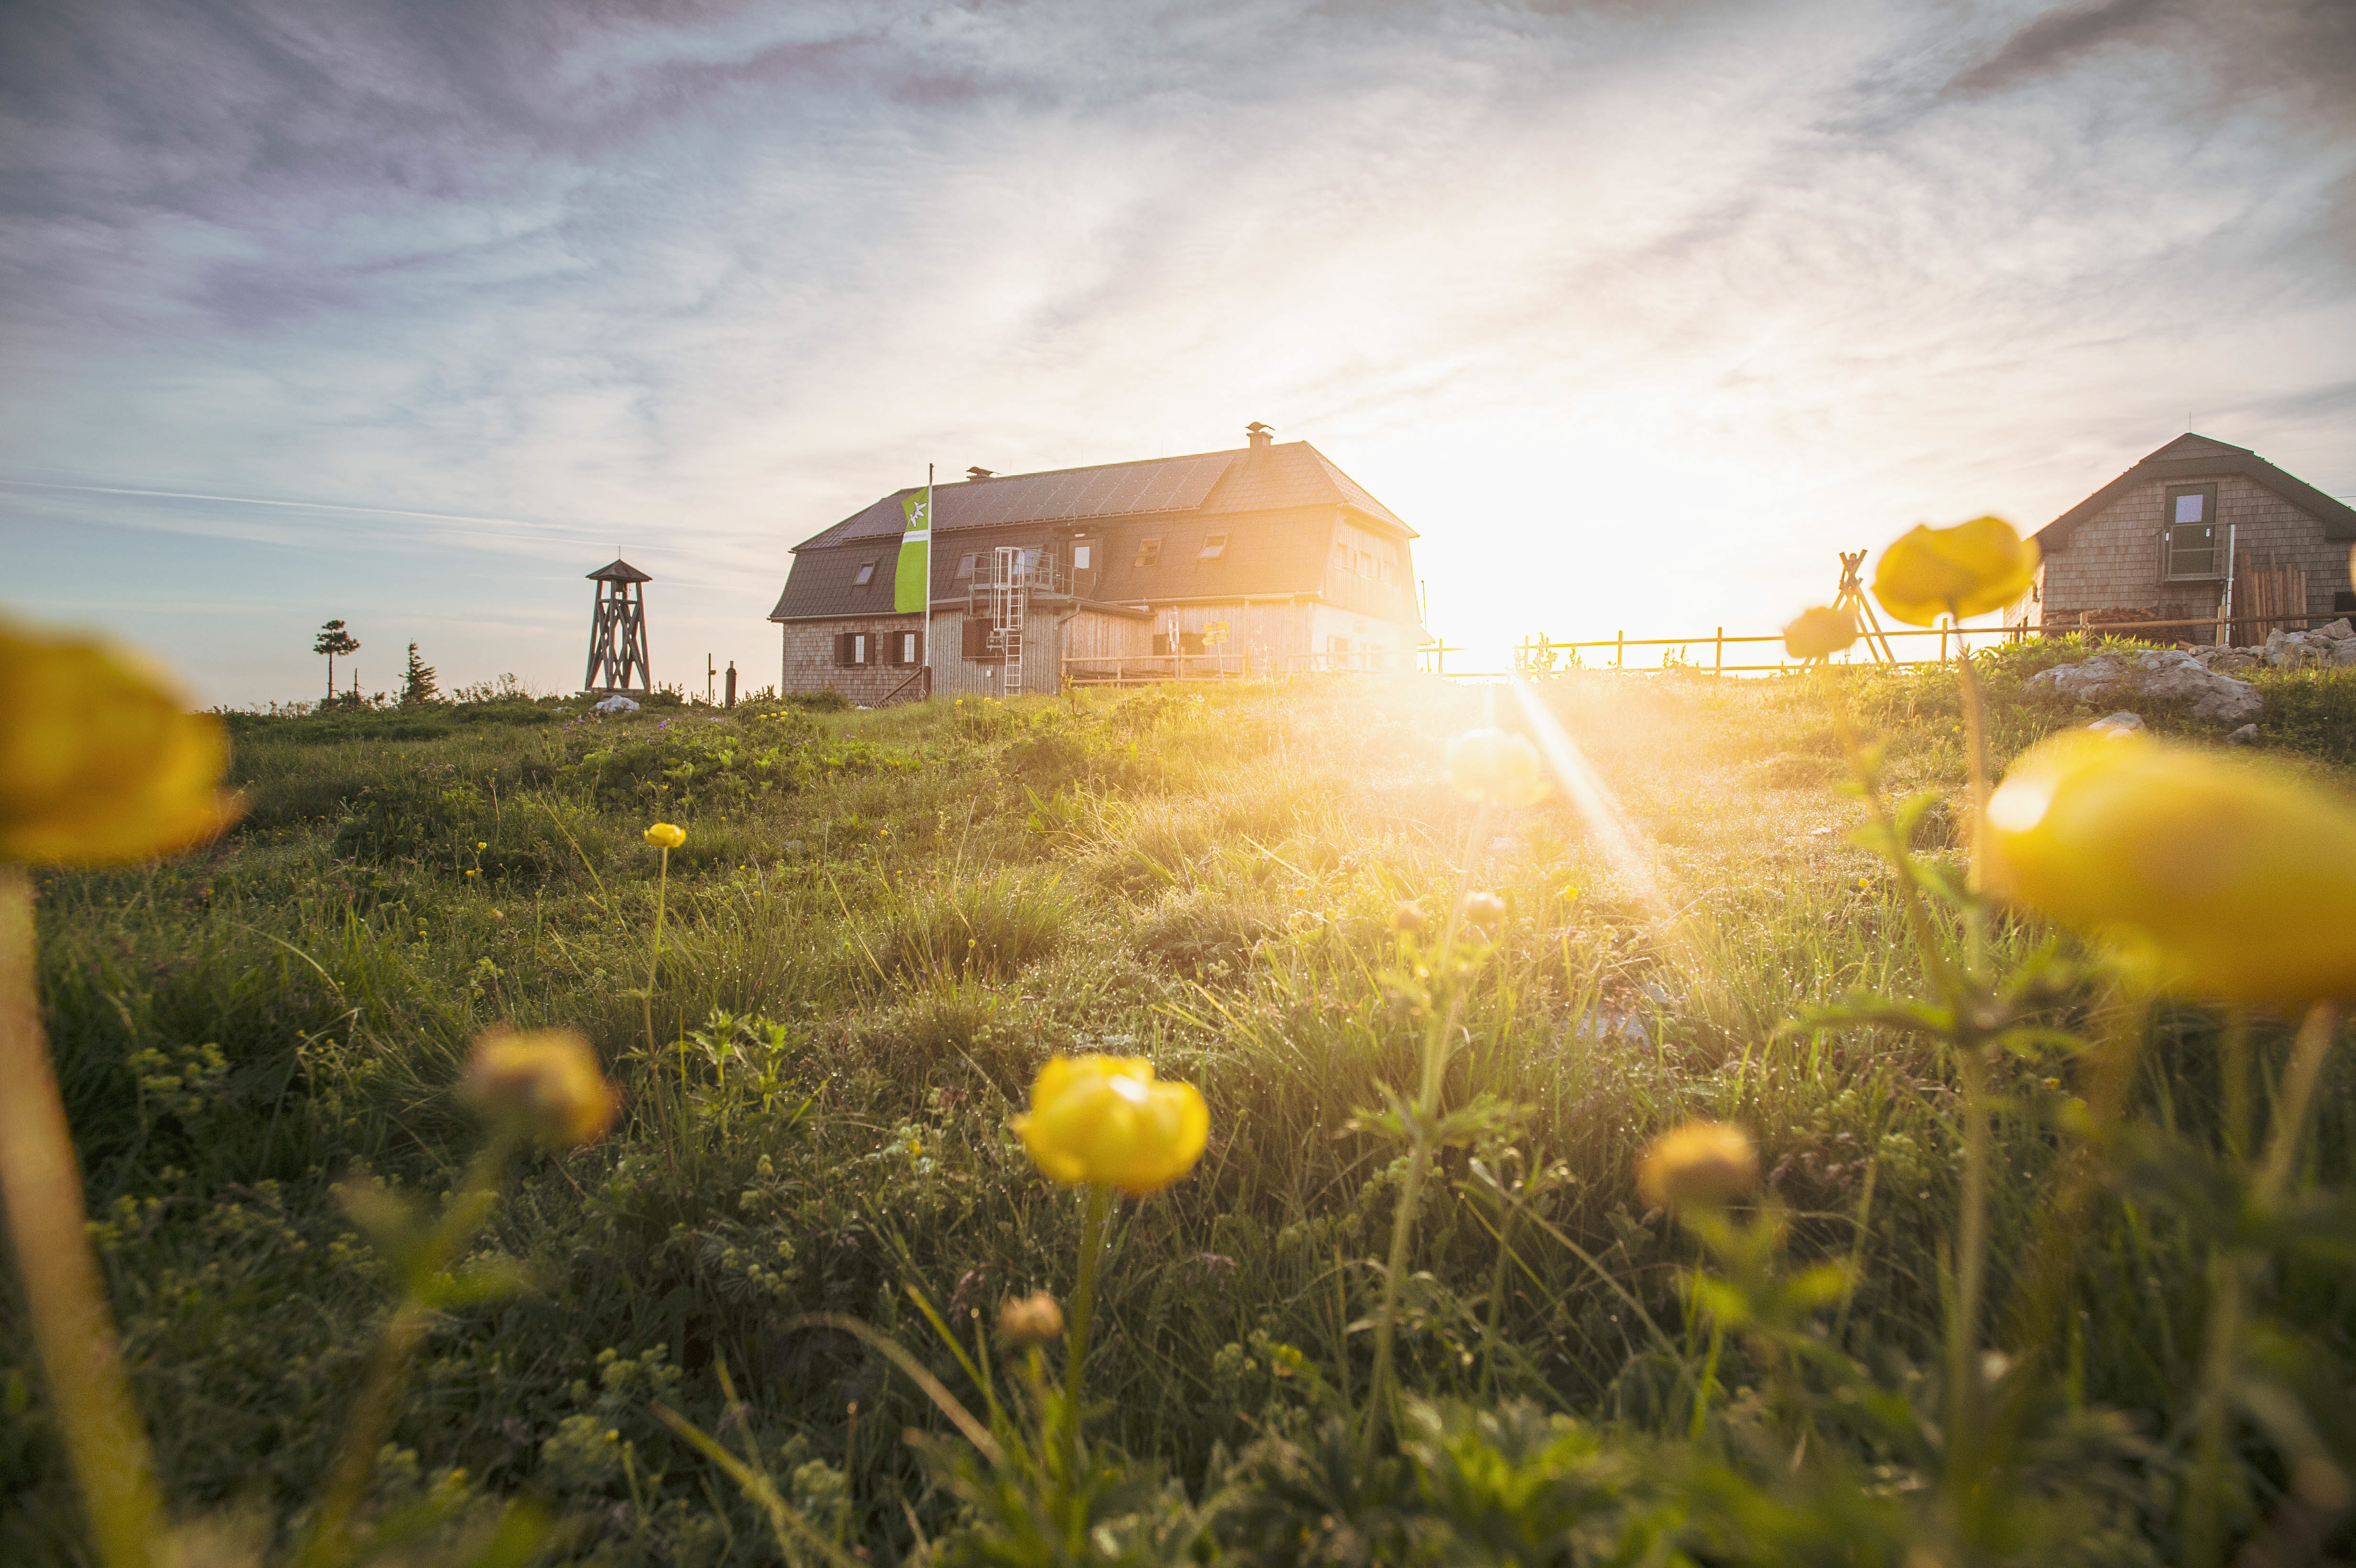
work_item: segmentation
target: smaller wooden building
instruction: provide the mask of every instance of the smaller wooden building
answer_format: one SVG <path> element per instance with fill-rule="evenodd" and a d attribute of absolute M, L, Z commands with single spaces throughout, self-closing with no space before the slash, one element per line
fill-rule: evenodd
<path fill-rule="evenodd" d="M 2091 621 L 2134 619 L 2169 621 L 2213 618 L 2230 603 L 2233 616 L 2279 615 L 2287 625 L 2356 611 L 2350 557 L 2356 541 L 2356 510 L 2244 448 L 2189 432 L 2164 445 L 2034 534 L 2043 556 L 2029 595 L 2006 613 L 2007 623 L 2058 631 Z M 2264 641 L 2262 628 L 2243 628 L 2234 641 Z M 2187 628 L 2179 640 L 2206 641 L 2201 630 Z"/>
<path fill-rule="evenodd" d="M 942 697 L 1054 692 L 1066 682 L 1411 668 L 1424 641 L 1410 552 L 1416 532 L 1307 443 L 1275 443 L 1267 426 L 1254 424 L 1242 449 L 1033 474 L 999 475 L 981 471 L 936 487 L 931 522 L 932 694 Z M 894 612 L 894 587 L 908 490 L 887 496 L 799 544 L 771 620 L 781 626 L 781 691 L 836 690 L 866 706 L 921 694 L 925 616 Z"/>

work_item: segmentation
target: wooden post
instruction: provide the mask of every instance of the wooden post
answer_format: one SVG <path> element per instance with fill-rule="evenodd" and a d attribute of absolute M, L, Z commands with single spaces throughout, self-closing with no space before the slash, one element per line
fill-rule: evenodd
<path fill-rule="evenodd" d="M 1623 667 L 1624 660 L 1624 628 L 1615 632 L 1615 670 Z"/>
<path fill-rule="evenodd" d="M 1714 675 L 1722 673 L 1723 642 L 1724 638 L 1723 626 L 1719 625 L 1717 629 L 1713 667 Z"/>

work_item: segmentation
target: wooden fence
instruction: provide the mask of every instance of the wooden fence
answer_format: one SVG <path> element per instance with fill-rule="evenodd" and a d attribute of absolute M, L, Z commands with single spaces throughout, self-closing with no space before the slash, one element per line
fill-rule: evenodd
<path fill-rule="evenodd" d="M 1727 636 L 1721 625 L 1707 637 L 1631 638 L 1620 632 L 1612 639 L 1554 641 L 1540 637 L 1525 640 L 1514 649 L 1514 674 L 1540 676 L 1575 668 L 1678 669 L 1714 674 L 1763 673 L 1800 667 L 1802 663 L 1781 655 L 1782 635 Z M 2210 642 L 2222 641 L 2227 630 L 2247 627 L 2267 630 L 2327 623 L 2337 616 L 2278 612 L 2269 614 L 2031 627 L 1898 629 L 1861 634 L 1858 645 L 1836 662 L 1913 667 L 1946 662 L 1961 645 L 1980 646 L 2080 633 L 2150 640 L 2144 633 L 2200 630 L 2211 633 Z M 1879 658 L 1870 640 L 1937 639 L 1935 656 L 1928 642 L 1918 642 L 1922 656 Z M 1462 679 L 1500 678 L 1503 672 L 1449 671 L 1445 667 L 1445 653 L 1462 649 L 1437 648 L 1426 667 L 1431 672 Z M 1738 661 L 1761 645 L 1772 645 L 1780 656 L 1772 663 L 1727 662 L 1730 648 Z M 1659 650 L 1658 663 L 1644 663 L 1643 650 Z M 1629 665 L 1629 650 L 1639 650 L 1639 663 Z"/>

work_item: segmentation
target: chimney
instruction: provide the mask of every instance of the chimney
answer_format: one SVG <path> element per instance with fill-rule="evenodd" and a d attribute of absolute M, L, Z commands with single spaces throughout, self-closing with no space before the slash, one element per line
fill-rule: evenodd
<path fill-rule="evenodd" d="M 1272 442 L 1273 428 L 1257 420 L 1245 427 L 1251 451 L 1264 451 L 1269 449 Z"/>
<path fill-rule="evenodd" d="M 985 480 L 995 476 L 993 471 L 978 466 L 971 466 L 966 472 L 965 477 L 969 482 Z"/>

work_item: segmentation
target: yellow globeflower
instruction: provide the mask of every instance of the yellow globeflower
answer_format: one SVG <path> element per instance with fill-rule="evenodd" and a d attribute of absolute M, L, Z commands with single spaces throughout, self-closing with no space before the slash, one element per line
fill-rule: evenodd
<path fill-rule="evenodd" d="M 2152 981 L 2169 989 L 2250 1003 L 2288 1006 L 2356 996 L 2356 806 L 2277 766 L 2158 741 L 2147 735 L 2101 736 L 2075 731 L 2047 741 L 2017 761 L 1989 801 L 1986 881 L 1991 889 L 2112 947 Z"/>
<path fill-rule="evenodd" d="M 496 1029 L 478 1038 L 471 1051 L 464 1082 L 464 1095 L 487 1116 L 534 1140 L 554 1147 L 570 1147 L 594 1142 L 608 1129 L 617 1111 L 617 1100 L 589 1042 L 574 1032 L 558 1029 L 517 1033 Z"/>
<path fill-rule="evenodd" d="M 40 636 L 18 626 L 0 624 L 0 860 L 54 865 L 96 865 L 134 862 L 173 854 L 216 837 L 236 818 L 239 803 L 218 788 L 230 755 L 226 732 L 218 717 L 185 712 L 183 697 L 169 681 L 134 656 L 93 641 Z"/>
<path fill-rule="evenodd" d="M 2021 539 L 2009 524 L 1992 515 L 1943 529 L 1918 525 L 1884 550 L 1876 567 L 1871 591 L 1882 607 L 1897 619 L 1919 626 L 1931 626 L 1942 613 L 1952 613 L 1959 619 L 1998 610 L 2019 599 L 2029 588 L 2040 554 L 2034 543 Z"/>
<path fill-rule="evenodd" d="M 1807 609 L 1783 629 L 1788 655 L 1802 659 L 1826 658 L 1851 646 L 1859 635 L 1854 616 L 1847 610 L 1820 606 Z"/>
<path fill-rule="evenodd" d="M 1447 768 L 1450 783 L 1459 793 L 1474 801 L 1511 806 L 1527 805 L 1539 798 L 1544 787 L 1540 759 L 1537 750 L 1526 738 L 1491 727 L 1469 731 L 1451 740 L 1447 750 Z"/>
<path fill-rule="evenodd" d="M 1192 1084 L 1157 1081 L 1151 1062 L 1141 1058 L 1056 1055 L 1041 1067 L 1033 1087 L 1030 1111 L 1012 1121 L 1035 1165 L 1053 1180 L 1066 1185 L 1107 1184 L 1135 1197 L 1147 1196 L 1184 1176 L 1200 1157 L 1207 1138 L 1207 1106 Z"/>
<path fill-rule="evenodd" d="M 645 841 L 651 846 L 666 849 L 676 849 L 683 844 L 686 835 L 684 829 L 675 825 L 659 822 L 646 829 L 644 835 Z"/>
<path fill-rule="evenodd" d="M 1694 1120 L 1684 1124 L 1655 1139 L 1644 1155 L 1638 1172 L 1639 1192 L 1650 1202 L 1665 1208 L 1720 1206 L 1751 1189 L 1758 1178 L 1758 1157 L 1750 1138 L 1739 1128 L 1707 1120 Z"/>

